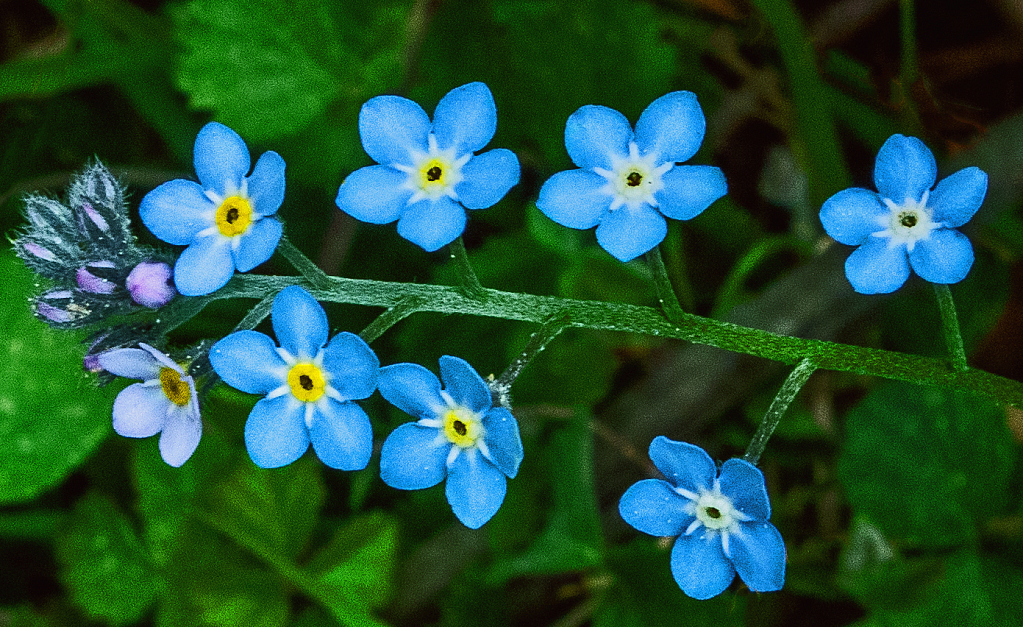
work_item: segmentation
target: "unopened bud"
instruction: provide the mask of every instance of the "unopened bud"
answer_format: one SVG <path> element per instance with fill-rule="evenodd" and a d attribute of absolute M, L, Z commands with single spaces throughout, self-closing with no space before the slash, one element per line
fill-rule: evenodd
<path fill-rule="evenodd" d="M 161 307 L 173 299 L 177 292 L 171 281 L 172 273 L 170 266 L 164 262 L 147 261 L 139 264 L 131 271 L 126 280 L 126 286 L 133 300 L 140 305 L 154 309 Z"/>
<path fill-rule="evenodd" d="M 95 262 L 90 262 L 84 267 L 78 269 L 76 273 L 76 280 L 80 288 L 87 292 L 102 294 L 110 294 L 117 288 L 116 284 L 106 279 L 97 276 L 91 273 L 87 268 L 114 268 L 113 262 L 102 260 Z"/>

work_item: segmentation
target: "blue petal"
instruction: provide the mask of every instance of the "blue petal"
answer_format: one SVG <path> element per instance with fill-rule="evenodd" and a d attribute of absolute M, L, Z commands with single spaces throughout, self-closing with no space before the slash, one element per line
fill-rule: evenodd
<path fill-rule="evenodd" d="M 124 348 L 105 351 L 97 356 L 98 363 L 103 369 L 117 376 L 147 381 L 146 380 L 158 379 L 163 366 L 148 352 L 139 348 Z"/>
<path fill-rule="evenodd" d="M 743 582 L 754 592 L 768 592 L 780 590 L 784 583 L 786 553 L 782 536 L 772 524 L 765 522 L 740 523 L 741 534 L 730 534 L 729 549 L 734 566 Z"/>
<path fill-rule="evenodd" d="M 610 206 L 613 196 L 604 189 L 608 182 L 605 178 L 589 170 L 576 169 L 556 173 L 543 184 L 536 205 L 548 217 L 559 224 L 573 229 L 587 229 L 597 225 Z"/>
<path fill-rule="evenodd" d="M 877 193 L 863 188 L 850 188 L 832 195 L 822 206 L 819 216 L 825 230 L 830 237 L 841 243 L 849 245 L 860 245 L 873 233 L 887 229 L 890 212 Z"/>
<path fill-rule="evenodd" d="M 379 372 L 378 388 L 384 398 L 401 410 L 417 419 L 437 419 L 438 413 L 446 409 L 446 404 L 440 394 L 441 386 L 437 376 L 421 365 L 410 363 L 400 363 L 381 368 Z"/>
<path fill-rule="evenodd" d="M 482 149 L 492 139 L 496 129 L 496 105 L 488 87 L 483 82 L 474 82 L 453 89 L 442 98 L 435 109 L 433 121 L 433 130 L 439 149 L 444 150 L 454 146 L 456 157 L 469 152 L 474 153 Z"/>
<path fill-rule="evenodd" d="M 706 125 L 705 117 L 694 93 L 687 91 L 677 91 L 665 95 L 653 101 L 642 113 L 636 125 L 635 140 L 642 154 L 654 153 L 658 155 L 660 162 L 683 162 L 692 157 L 700 147 L 705 133 Z"/>
<path fill-rule="evenodd" d="M 889 238 L 868 237 L 865 242 L 852 253 L 845 263 L 845 273 L 855 291 L 864 294 L 890 293 L 901 287 L 909 276 L 909 265 L 904 244 L 889 248 Z"/>
<path fill-rule="evenodd" d="M 145 385 L 141 383 L 134 383 L 122 390 L 115 399 L 113 410 L 113 429 L 121 436 L 139 438 L 149 437 L 159 432 L 163 427 L 171 402 L 164 393 L 160 385 Z"/>
<path fill-rule="evenodd" d="M 378 163 L 384 165 L 398 164 L 413 165 L 413 151 L 426 152 L 428 145 L 427 139 L 431 128 L 429 117 L 417 103 L 402 97 L 386 95 L 372 98 L 362 106 L 359 116 L 359 128 L 362 145 L 369 156 Z"/>
<path fill-rule="evenodd" d="M 496 407 L 487 412 L 482 420 L 485 433 L 483 440 L 488 449 L 489 459 L 500 471 L 510 478 L 514 478 L 524 455 L 523 447 L 517 422 L 510 410 L 504 407 Z"/>
<path fill-rule="evenodd" d="M 625 206 L 612 211 L 603 218 L 596 231 L 597 242 L 613 256 L 621 261 L 626 262 L 650 250 L 659 244 L 667 234 L 667 225 L 665 219 L 656 209 L 645 203 L 633 210 Z"/>
<path fill-rule="evenodd" d="M 174 245 L 189 245 L 199 232 L 214 225 L 213 215 L 216 207 L 205 195 L 201 186 L 194 182 L 182 179 L 177 179 L 162 184 L 150 192 L 142 199 L 139 209 L 141 220 L 157 238 Z"/>
<path fill-rule="evenodd" d="M 462 452 L 449 470 L 445 490 L 447 499 L 455 515 L 463 524 L 472 529 L 477 529 L 490 520 L 500 507 L 506 494 L 507 482 L 504 474 L 481 455 Z"/>
<path fill-rule="evenodd" d="M 727 194 L 727 185 L 723 171 L 719 168 L 711 166 L 675 166 L 661 177 L 665 187 L 654 194 L 658 210 L 667 217 L 680 220 L 688 220 L 698 215 L 718 199 Z"/>
<path fill-rule="evenodd" d="M 409 490 L 429 488 L 441 482 L 447 474 L 446 459 L 452 445 L 437 429 L 421 427 L 413 423 L 405 423 L 393 431 L 386 439 L 381 450 L 380 467 L 381 478 L 388 486 L 400 489 Z"/>
<path fill-rule="evenodd" d="M 285 162 L 279 154 L 273 151 L 269 151 L 262 154 L 256 164 L 252 173 L 248 178 L 247 187 L 248 196 L 252 204 L 254 211 L 263 216 L 273 215 L 277 211 L 283 202 L 285 194 Z"/>
<path fill-rule="evenodd" d="M 293 395 L 288 394 L 272 399 L 263 399 L 256 403 L 245 425 L 244 434 L 247 449 L 251 459 L 258 466 L 264 468 L 275 468 L 287 465 L 298 459 L 309 447 L 309 437 L 304 420 L 304 404 L 294 399 Z"/>
<path fill-rule="evenodd" d="M 214 371 L 230 386 L 249 394 L 266 394 L 286 383 L 286 374 L 287 366 L 276 350 L 276 346 L 272 339 L 261 333 L 249 329 L 232 333 L 214 344 L 209 351 L 209 358 Z"/>
<path fill-rule="evenodd" d="M 407 207 L 397 224 L 397 231 L 400 236 L 418 245 L 428 252 L 432 252 L 450 243 L 464 232 L 466 221 L 465 209 L 456 202 L 445 196 L 434 200 L 424 199 Z"/>
<path fill-rule="evenodd" d="M 175 408 L 168 416 L 163 428 L 159 442 L 159 448 L 162 457 L 167 464 L 173 467 L 180 467 L 189 459 L 198 446 L 202 432 L 202 423 L 198 414 L 192 412 L 190 406 Z"/>
<path fill-rule="evenodd" d="M 335 202 L 340 209 L 360 221 L 376 224 L 384 224 L 398 220 L 412 195 L 411 190 L 402 186 L 408 179 L 408 174 L 387 166 L 378 165 L 361 168 L 350 174 L 341 184 Z"/>
<path fill-rule="evenodd" d="M 229 239 L 216 234 L 197 239 L 183 251 L 175 263 L 174 272 L 175 287 L 183 296 L 197 296 L 211 293 L 226 285 L 235 272 L 235 268 Z"/>
<path fill-rule="evenodd" d="M 959 171 L 940 181 L 929 197 L 928 206 L 933 209 L 932 220 L 942 223 L 945 227 L 954 228 L 961 226 L 971 219 L 981 205 L 985 197 L 988 184 L 988 175 L 977 167 L 969 167 Z"/>
<path fill-rule="evenodd" d="M 720 538 L 717 534 L 703 535 L 702 529 L 688 536 L 680 536 L 673 548 L 671 558 L 671 570 L 676 581 L 685 594 L 695 599 L 702 600 L 709 599 L 723 592 L 734 579 L 736 570 L 724 554 Z"/>
<path fill-rule="evenodd" d="M 518 160 L 514 153 L 506 149 L 495 149 L 471 158 L 462 168 L 461 173 L 464 179 L 456 185 L 455 190 L 460 202 L 468 209 L 481 209 L 490 207 L 500 201 L 512 186 L 518 183 L 520 178 L 520 168 Z"/>
<path fill-rule="evenodd" d="M 953 229 L 937 229 L 932 231 L 928 239 L 917 241 L 913 251 L 909 255 L 909 261 L 914 271 L 922 278 L 933 283 L 946 284 L 956 283 L 965 278 L 973 265 L 974 255 L 970 240 L 963 234 Z"/>
<path fill-rule="evenodd" d="M 710 489 L 717 475 L 717 469 L 712 459 L 703 449 L 693 444 L 671 440 L 663 436 L 658 436 L 649 445 L 649 456 L 654 464 L 665 476 L 672 485 L 696 494 L 702 489 Z"/>
<path fill-rule="evenodd" d="M 197 176 L 204 189 L 214 191 L 221 196 L 228 196 L 238 191 L 244 177 L 249 171 L 251 163 L 249 152 L 244 141 L 237 133 L 225 125 L 215 122 L 210 122 L 201 129 L 196 138 L 194 149 L 194 165 Z"/>
<path fill-rule="evenodd" d="M 677 493 L 668 482 L 656 479 L 646 479 L 633 484 L 623 495 L 619 502 L 619 514 L 630 525 L 641 532 L 656 536 L 680 536 L 694 519 L 693 514 L 687 513 L 685 508 L 691 502 Z"/>
<path fill-rule="evenodd" d="M 566 126 L 565 137 L 566 148 L 571 159 L 578 167 L 589 169 L 600 167 L 608 170 L 612 170 L 612 157 L 625 158 L 629 153 L 629 145 L 634 136 L 631 126 L 625 116 L 613 109 L 597 105 L 585 105 L 569 116 Z"/>
<path fill-rule="evenodd" d="M 324 350 L 322 363 L 325 371 L 330 377 L 330 384 L 346 400 L 357 400 L 367 398 L 376 390 L 379 372 L 379 360 L 371 348 L 358 336 L 349 332 L 341 332 L 332 338 Z"/>
<path fill-rule="evenodd" d="M 275 298 L 272 309 L 272 325 L 280 346 L 298 359 L 310 359 L 316 356 L 327 341 L 328 331 L 328 323 L 326 315 L 322 307 L 306 290 L 299 286 L 290 286 L 283 289 Z"/>
<path fill-rule="evenodd" d="M 901 205 L 908 199 L 919 201 L 923 193 L 934 185 L 937 171 L 935 160 L 932 153 L 919 139 L 896 134 L 891 136 L 882 147 L 877 156 L 874 174 L 875 183 L 881 196 Z"/>
<path fill-rule="evenodd" d="M 441 381 L 443 382 L 445 391 L 449 393 L 456 403 L 478 413 L 482 413 L 492 406 L 492 397 L 490 393 L 490 389 L 477 372 L 464 360 L 455 356 L 444 355 L 439 360 Z"/>
<path fill-rule="evenodd" d="M 240 239 L 238 247 L 231 249 L 235 266 L 239 272 L 246 272 L 267 261 L 273 254 L 281 238 L 283 228 L 281 222 L 273 218 L 267 217 L 252 223 L 249 229 Z"/>
<path fill-rule="evenodd" d="M 737 509 L 756 520 L 768 520 L 771 515 L 771 510 L 763 474 L 760 470 L 747 461 L 739 458 L 733 458 L 724 462 L 720 471 L 720 486 L 722 494 L 730 498 Z"/>
<path fill-rule="evenodd" d="M 350 471 L 365 468 L 369 461 L 373 447 L 372 428 L 368 417 L 359 406 L 351 402 L 340 403 L 331 398 L 324 403 L 318 403 L 314 411 L 312 424 L 309 430 L 309 436 L 315 452 L 322 462 L 332 468 Z"/>

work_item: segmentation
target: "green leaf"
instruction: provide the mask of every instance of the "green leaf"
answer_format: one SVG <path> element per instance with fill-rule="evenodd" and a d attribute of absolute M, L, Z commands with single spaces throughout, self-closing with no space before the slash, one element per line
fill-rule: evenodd
<path fill-rule="evenodd" d="M 536 574 L 552 574 L 582 570 L 596 567 L 603 563 L 603 541 L 593 480 L 592 455 L 592 434 L 588 426 L 589 414 L 578 412 L 573 420 L 553 433 L 546 444 L 548 466 L 553 488 L 553 510 L 543 531 L 523 554 L 495 563 L 488 575 L 490 585 L 497 585 L 513 577 Z"/>
<path fill-rule="evenodd" d="M 344 48 L 333 10 L 329 4 L 310 0 L 287 1 L 278 0 L 244 3 L 233 0 L 191 0 L 174 13 L 176 33 L 184 48 L 178 73 L 179 86 L 189 94 L 192 106 L 213 109 L 219 119 L 251 141 L 263 141 L 298 131 L 344 92 L 350 91 L 358 80 L 356 60 Z"/>
<path fill-rule="evenodd" d="M 75 601 L 90 617 L 104 620 L 115 625 L 125 625 L 139 620 L 156 598 L 158 583 L 141 541 L 127 517 L 116 505 L 105 497 L 92 493 L 79 501 L 69 522 L 69 528 L 56 545 L 57 556 L 62 564 L 61 579 Z"/>
<path fill-rule="evenodd" d="M 4 277 L 4 303 L 0 311 L 0 326 L 8 338 L 0 346 L 0 492 L 0 504 L 30 500 L 46 489 L 58 483 L 94 451 L 111 432 L 113 390 L 99 390 L 83 375 L 81 334 L 51 330 L 31 315 L 26 300 L 34 289 L 32 273 L 10 253 L 0 256 L 0 276 Z"/>
<path fill-rule="evenodd" d="M 968 542 L 975 537 L 975 525 L 999 513 L 1007 504 L 1007 486 L 1013 458 L 1012 444 L 1002 412 L 993 404 L 981 398 L 900 383 L 886 383 L 877 388 L 849 413 L 846 438 L 839 464 L 839 474 L 854 509 L 880 528 L 888 537 L 922 545 L 947 546 Z"/>
<path fill-rule="evenodd" d="M 398 527 L 395 519 L 381 512 L 373 512 L 353 519 L 339 529 L 328 544 L 313 557 L 308 568 L 330 591 L 329 596 L 336 598 L 348 607 L 359 606 L 369 609 L 382 606 L 388 599 L 393 590 L 397 551 Z"/>

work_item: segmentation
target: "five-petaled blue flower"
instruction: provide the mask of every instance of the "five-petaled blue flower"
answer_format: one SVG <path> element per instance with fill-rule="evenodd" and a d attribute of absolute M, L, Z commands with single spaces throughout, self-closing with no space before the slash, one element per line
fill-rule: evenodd
<path fill-rule="evenodd" d="M 506 493 L 506 477 L 514 478 L 524 455 L 516 418 L 503 406 L 494 407 L 489 387 L 467 362 L 454 356 L 442 356 L 439 361 L 443 390 L 437 376 L 419 364 L 403 363 L 381 368 L 379 390 L 386 400 L 419 420 L 399 426 L 386 438 L 381 453 L 381 477 L 386 484 L 399 489 L 412 490 L 432 487 L 447 478 L 446 497 L 457 518 L 469 528 L 479 528 L 498 511 Z"/>
<path fill-rule="evenodd" d="M 269 336 L 253 331 L 237 331 L 219 341 L 211 348 L 209 356 L 214 370 L 228 384 L 244 392 L 267 395 L 251 411 L 244 430 L 246 446 L 252 460 L 260 467 L 271 468 L 287 465 L 296 460 L 312 445 L 318 457 L 328 466 L 344 470 L 358 470 L 367 466 L 372 450 L 372 428 L 367 415 L 353 400 L 366 399 L 376 390 L 379 368 L 378 357 L 360 337 L 348 332 L 339 333 L 328 342 L 328 323 L 324 310 L 312 296 L 299 286 L 290 286 L 280 292 L 273 302 L 272 325 L 281 346 L 277 347 Z"/>
<path fill-rule="evenodd" d="M 697 599 L 707 599 L 722 593 L 733 580 L 736 573 L 751 590 L 761 592 L 781 590 L 784 582 L 785 548 L 780 532 L 768 521 L 771 512 L 763 475 L 759 469 L 743 459 L 730 459 L 721 466 L 720 473 L 707 453 L 697 446 L 659 436 L 649 446 L 650 459 L 668 480 L 650 479 L 640 481 L 630 487 L 620 500 L 619 511 L 624 520 L 641 532 L 657 536 L 677 536 L 671 555 L 671 569 L 677 583 L 686 594 Z"/>
<path fill-rule="evenodd" d="M 142 439 L 160 433 L 159 448 L 161 455 L 167 464 L 178 468 L 188 460 L 197 447 L 201 436 L 202 428 L 196 391 L 193 380 L 182 368 L 165 354 L 146 344 L 140 343 L 140 348 L 125 348 L 106 351 L 97 356 L 99 366 L 114 375 L 143 380 L 127 387 L 118 394 L 113 407 L 113 428 L 119 435 Z"/>
<path fill-rule="evenodd" d="M 465 229 L 467 209 L 482 209 L 494 205 L 519 181 L 520 167 L 516 155 L 507 149 L 497 149 L 474 155 L 491 141 L 496 129 L 496 106 L 489 88 L 484 83 L 474 82 L 451 90 L 437 105 L 432 123 L 422 108 L 410 99 L 394 96 L 376 96 L 364 104 L 359 115 L 360 138 L 367 154 L 380 165 L 364 167 L 352 173 L 343 181 L 336 198 L 337 207 L 358 220 L 376 224 L 385 224 L 398 220 L 398 234 L 428 251 L 434 251 L 456 239 Z"/>
<path fill-rule="evenodd" d="M 546 181 L 540 192 L 537 207 L 555 222 L 570 228 L 587 229 L 597 226 L 596 235 L 599 244 L 620 261 L 628 261 L 654 248 L 667 234 L 666 217 L 682 220 L 693 218 L 728 191 L 723 171 L 716 167 L 679 165 L 694 155 L 702 142 L 706 125 L 705 118 L 694 93 L 679 90 L 658 98 L 642 112 L 634 132 L 627 119 L 616 110 L 596 105 L 584 105 L 568 118 L 564 141 L 570 157 L 579 169 L 559 172 Z"/>
<path fill-rule="evenodd" d="M 902 286 L 909 276 L 910 267 L 922 278 L 933 283 L 948 284 L 961 281 L 969 271 L 974 259 L 972 245 L 967 237 L 955 229 L 966 223 L 979 209 L 987 191 L 987 174 L 976 167 L 965 168 L 942 180 L 934 187 L 937 170 L 933 154 L 919 139 L 896 134 L 887 139 L 877 156 L 873 178 L 878 192 L 862 188 L 849 188 L 834 195 L 825 202 L 820 212 L 820 218 L 828 235 L 841 243 L 858 246 L 845 263 L 846 276 L 856 291 L 865 294 L 890 293 Z"/>
<path fill-rule="evenodd" d="M 260 156 L 250 176 L 250 154 L 242 138 L 231 129 L 212 121 L 200 130 L 194 146 L 194 166 L 200 183 L 179 178 L 162 184 L 144 197 L 140 206 L 140 216 L 145 225 L 161 240 L 177 245 L 187 245 L 174 266 L 174 280 L 179 293 L 190 296 L 208 294 L 224 286 L 236 270 L 246 272 L 271 258 L 282 235 L 282 223 L 270 217 L 282 205 L 285 189 L 285 162 L 276 152 L 269 151 Z"/>

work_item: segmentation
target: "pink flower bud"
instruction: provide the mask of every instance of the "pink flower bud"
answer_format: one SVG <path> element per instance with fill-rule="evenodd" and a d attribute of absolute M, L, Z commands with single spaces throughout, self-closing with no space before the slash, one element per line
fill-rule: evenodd
<path fill-rule="evenodd" d="M 88 263 L 85 267 L 79 268 L 76 274 L 76 281 L 81 289 L 87 292 L 102 294 L 110 294 L 117 288 L 116 284 L 108 280 L 94 275 L 88 269 L 89 267 L 98 268 L 111 268 L 115 265 L 109 261 L 104 260 Z"/>
<path fill-rule="evenodd" d="M 161 307 L 173 299 L 177 292 L 171 281 L 172 273 L 170 266 L 162 262 L 147 261 L 139 264 L 131 271 L 126 280 L 126 286 L 133 300 L 140 305 L 154 309 Z"/>
<path fill-rule="evenodd" d="M 26 242 L 23 247 L 31 254 L 47 261 L 55 261 L 56 259 L 55 255 L 49 250 L 37 244 L 29 242 Z"/>

